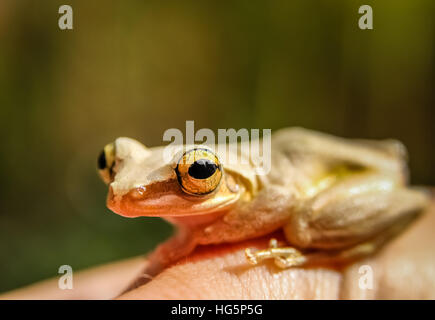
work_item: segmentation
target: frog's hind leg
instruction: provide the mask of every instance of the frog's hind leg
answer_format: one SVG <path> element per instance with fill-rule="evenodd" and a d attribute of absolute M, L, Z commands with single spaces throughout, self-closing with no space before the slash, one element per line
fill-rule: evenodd
<path fill-rule="evenodd" d="M 407 216 L 404 220 L 410 220 L 401 222 L 403 223 L 393 225 L 382 233 L 370 240 L 345 249 L 327 250 L 322 250 L 303 252 L 293 247 L 285 246 L 279 247 L 277 239 L 271 238 L 268 249 L 260 250 L 253 252 L 249 247 L 245 251 L 245 256 L 250 264 L 255 265 L 267 259 L 273 259 L 276 266 L 283 269 L 292 267 L 305 266 L 333 265 L 338 266 L 346 264 L 368 256 L 375 253 L 403 230 L 414 217 Z"/>
<path fill-rule="evenodd" d="M 419 214 L 423 212 L 429 202 L 428 194 L 422 190 L 395 185 L 388 175 L 377 174 L 361 174 L 342 181 L 317 195 L 296 209 L 288 224 L 284 226 L 285 236 L 289 243 L 303 249 L 342 250 L 368 241 L 390 230 L 395 230 L 399 228 L 406 228 Z"/>
<path fill-rule="evenodd" d="M 322 192 L 304 205 L 295 209 L 289 221 L 283 228 L 287 242 L 298 249 L 291 247 L 278 247 L 274 240 L 269 249 L 253 252 L 249 249 L 245 252 L 249 263 L 256 264 L 265 259 L 273 259 L 277 265 L 284 268 L 305 265 L 331 265 L 342 264 L 359 259 L 374 253 L 403 230 L 423 212 L 428 202 L 428 195 L 421 190 L 401 187 L 393 184 L 388 176 L 369 174 L 346 180 Z"/>

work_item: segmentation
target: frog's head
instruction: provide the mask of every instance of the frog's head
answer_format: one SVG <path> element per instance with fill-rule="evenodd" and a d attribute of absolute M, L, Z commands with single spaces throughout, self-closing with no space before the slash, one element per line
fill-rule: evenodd
<path fill-rule="evenodd" d="M 98 167 L 101 178 L 109 185 L 109 192 L 107 202 L 108 207 L 114 212 L 126 217 L 149 216 L 160 216 L 164 217 L 196 215 L 209 213 L 228 209 L 239 200 L 251 196 L 256 187 L 255 177 L 249 174 L 249 170 L 227 166 L 221 162 L 216 154 L 211 148 L 201 147 L 181 148 L 169 161 L 165 161 L 165 147 L 147 148 L 135 140 L 128 138 L 118 138 L 112 143 L 105 146 L 98 159 Z"/>

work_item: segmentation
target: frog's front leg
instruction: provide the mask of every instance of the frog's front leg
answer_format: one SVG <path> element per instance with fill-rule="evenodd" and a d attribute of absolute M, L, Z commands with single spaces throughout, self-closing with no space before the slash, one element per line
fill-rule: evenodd
<path fill-rule="evenodd" d="M 290 245 L 302 249 L 310 249 L 310 253 L 305 255 L 301 252 L 291 247 L 278 248 L 274 245 L 268 249 L 255 252 L 247 251 L 247 257 L 251 264 L 269 258 L 273 258 L 278 266 L 285 267 L 314 263 L 340 263 L 354 260 L 373 253 L 393 237 L 401 232 L 427 206 L 428 198 L 424 192 L 395 185 L 394 180 L 382 174 L 362 174 L 345 180 L 309 200 L 293 213 L 289 222 L 284 228 L 285 235 Z"/>
<path fill-rule="evenodd" d="M 129 291 L 147 283 L 164 269 L 192 252 L 197 245 L 195 237 L 192 231 L 186 228 L 179 228 L 176 234 L 158 246 L 152 253 L 147 256 L 146 265 L 144 269 L 141 272 L 134 280 L 123 292 Z"/>

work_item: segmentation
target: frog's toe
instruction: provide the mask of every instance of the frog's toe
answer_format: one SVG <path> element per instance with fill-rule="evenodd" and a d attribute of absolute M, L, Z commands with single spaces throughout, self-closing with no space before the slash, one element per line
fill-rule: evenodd
<path fill-rule="evenodd" d="M 251 249 L 247 248 L 246 250 L 245 248 L 245 254 L 246 258 L 250 264 L 254 265 L 258 264 L 258 261 L 255 253 L 252 252 Z"/>
<path fill-rule="evenodd" d="M 297 254 L 299 255 L 295 255 L 284 257 L 277 257 L 274 259 L 275 265 L 282 269 L 299 266 L 305 263 L 306 261 L 306 257 L 301 254 Z"/>

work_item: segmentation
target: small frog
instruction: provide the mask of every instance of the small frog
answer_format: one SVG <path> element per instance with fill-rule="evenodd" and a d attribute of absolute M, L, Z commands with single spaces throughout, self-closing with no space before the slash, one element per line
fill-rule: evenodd
<path fill-rule="evenodd" d="M 406 149 L 400 142 L 393 140 L 378 141 L 346 139 L 300 128 L 286 128 L 275 132 L 271 139 L 271 171 L 265 175 L 258 175 L 250 155 L 242 154 L 239 158 L 245 157 L 244 162 L 231 163 L 219 155 L 215 148 L 207 147 L 186 146 L 169 161 L 164 161 L 165 147 L 148 148 L 133 139 L 122 137 L 105 146 L 98 160 L 99 174 L 109 186 L 107 206 L 117 214 L 127 217 L 158 216 L 177 226 L 176 234 L 150 254 L 144 274 L 152 277 L 168 266 L 192 252 L 196 246 L 240 241 L 266 235 L 282 229 L 287 243 L 281 246 L 275 239 L 270 240 L 270 248 L 257 251 L 246 248 L 246 261 L 254 265 L 271 258 L 279 268 L 285 268 L 307 265 L 321 261 L 335 263 L 347 262 L 372 254 L 405 228 L 424 210 L 428 203 L 428 195 L 424 189 L 408 187 L 407 182 Z M 135 287 L 146 281 L 143 275 L 131 287 Z M 244 150 L 239 144 L 237 151 Z"/>

